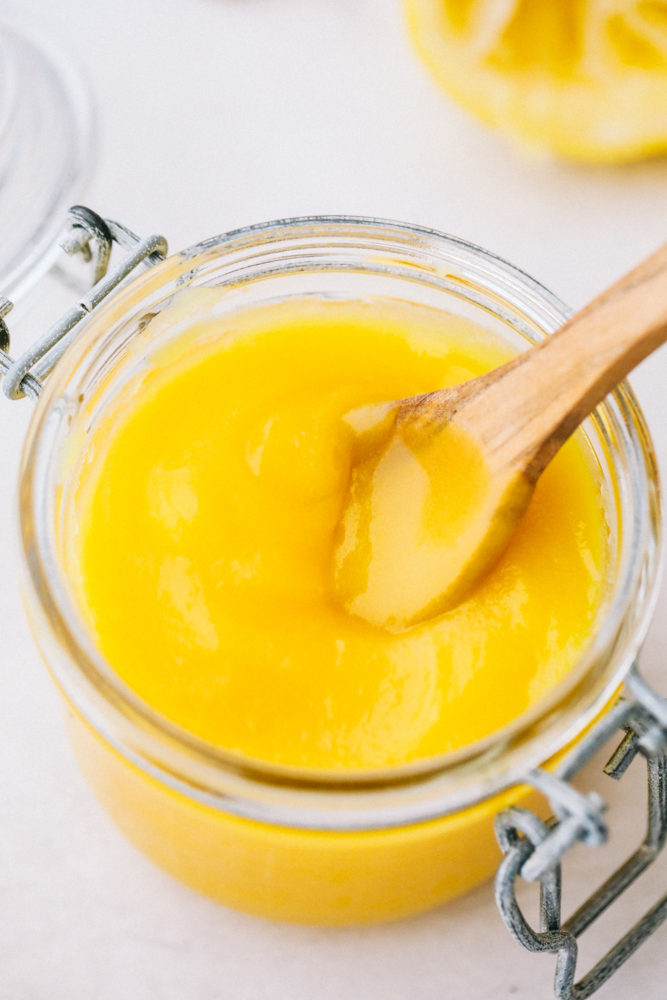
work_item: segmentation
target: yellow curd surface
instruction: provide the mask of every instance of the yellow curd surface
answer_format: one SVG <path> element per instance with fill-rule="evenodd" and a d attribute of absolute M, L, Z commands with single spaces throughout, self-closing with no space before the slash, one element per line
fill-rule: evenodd
<path fill-rule="evenodd" d="M 63 469 L 62 546 L 70 578 L 93 635 L 115 672 L 158 712 L 218 746 L 256 760 L 336 771 L 407 763 L 460 747 L 510 721 L 552 688 L 569 670 L 586 642 L 605 589 L 607 534 L 599 476 L 584 436 L 576 435 L 547 470 L 512 545 L 487 579 L 458 607 L 417 627 L 393 634 L 345 611 L 335 594 L 333 554 L 358 439 L 346 415 L 355 408 L 420 393 L 477 375 L 508 358 L 510 348 L 475 325 L 440 312 L 389 300 L 333 301 L 305 297 L 211 318 L 225 302 L 224 291 L 185 292 L 151 324 L 121 365 L 122 387 L 113 373 L 103 380 L 74 425 Z M 239 818 L 224 805 L 207 803 L 131 762 L 123 748 L 113 749 L 77 712 L 70 712 L 71 733 L 83 769 L 107 810 L 134 844 L 171 875 L 225 904 L 273 919 L 332 925 L 362 924 L 401 918 L 446 902 L 492 875 L 499 859 L 492 826 L 495 812 L 518 801 L 536 805 L 519 786 L 432 821 L 336 831 Z M 445 482 L 432 479 L 423 495 L 426 532 L 430 539 L 443 527 L 431 501 L 453 503 Z M 285 786 L 281 805 L 299 811 Z M 400 567 L 390 571 L 400 586 Z"/>
<path fill-rule="evenodd" d="M 118 675 L 158 712 L 211 743 L 256 760 L 313 768 L 346 769 L 404 764 L 462 747 L 508 724 L 566 676 L 588 639 L 605 587 L 608 535 L 600 482 L 586 438 L 578 433 L 562 450 L 540 480 L 529 509 L 507 552 L 461 605 L 418 626 L 394 634 L 346 611 L 335 596 L 332 563 L 338 523 L 346 500 L 356 438 L 346 414 L 362 406 L 414 395 L 466 380 L 502 363 L 512 353 L 507 345 L 471 322 L 432 310 L 388 300 L 342 301 L 306 297 L 238 311 L 229 317 L 197 319 L 153 359 L 92 429 L 81 455 L 73 503 L 80 596 L 97 643 Z M 448 484 L 447 469 L 428 503 L 439 503 Z M 469 459 L 453 451 L 448 458 L 452 470 Z"/>

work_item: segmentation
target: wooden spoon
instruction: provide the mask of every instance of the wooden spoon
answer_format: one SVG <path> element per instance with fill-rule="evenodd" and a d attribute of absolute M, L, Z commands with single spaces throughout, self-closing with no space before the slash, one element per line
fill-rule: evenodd
<path fill-rule="evenodd" d="M 350 423 L 358 430 L 356 462 L 353 466 L 347 504 L 342 514 L 335 554 L 335 585 L 339 599 L 354 613 L 380 626 L 401 630 L 436 615 L 459 603 L 505 549 L 530 501 L 538 477 L 567 438 L 603 398 L 635 366 L 667 339 L 667 243 L 546 339 L 497 369 L 460 385 L 351 414 Z"/>

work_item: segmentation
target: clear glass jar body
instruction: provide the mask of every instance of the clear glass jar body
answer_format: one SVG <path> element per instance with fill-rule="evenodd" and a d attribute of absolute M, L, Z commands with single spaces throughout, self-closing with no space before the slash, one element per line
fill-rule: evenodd
<path fill-rule="evenodd" d="M 642 642 L 655 594 L 659 525 L 658 489 L 650 441 L 641 415 L 627 387 L 621 387 L 590 420 L 586 429 L 608 485 L 612 584 L 588 646 L 570 675 L 551 695 L 501 731 L 459 753 L 391 770 L 330 775 L 257 764 L 211 748 L 156 714 L 121 683 L 92 644 L 78 613 L 64 567 L 67 478 L 84 436 L 146 355 L 180 331 L 149 323 L 183 287 L 220 286 L 226 290 L 218 314 L 232 318 L 234 310 L 292 296 L 390 297 L 462 314 L 502 334 L 520 350 L 559 326 L 568 314 L 563 306 L 532 279 L 482 250 L 427 230 L 370 220 L 314 218 L 262 225 L 213 239 L 174 256 L 124 288 L 91 317 L 50 378 L 32 422 L 21 474 L 21 523 L 26 572 L 26 602 L 38 644 L 69 705 L 73 739 L 84 771 L 117 823 L 142 850 L 178 878 L 225 903 L 273 918 L 333 924 L 395 919 L 442 903 L 490 876 L 498 861 L 492 822 L 498 810 L 527 796 L 521 781 L 529 769 L 545 763 L 575 739 L 614 697 Z"/>

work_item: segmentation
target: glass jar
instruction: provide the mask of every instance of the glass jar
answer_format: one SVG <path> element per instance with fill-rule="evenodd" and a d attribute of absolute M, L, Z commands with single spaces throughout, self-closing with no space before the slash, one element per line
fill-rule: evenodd
<path fill-rule="evenodd" d="M 149 322 L 185 287 L 223 287 L 220 315 L 231 317 L 236 309 L 295 296 L 391 297 L 467 316 L 524 349 L 561 325 L 569 315 L 562 303 L 526 274 L 475 246 L 423 228 L 365 219 L 316 217 L 263 224 L 215 237 L 169 258 L 115 292 L 87 318 L 47 382 L 32 419 L 20 473 L 20 510 L 26 604 L 36 641 L 70 709 L 68 719 L 80 763 L 97 794 L 125 834 L 154 861 L 182 881 L 228 905 L 273 918 L 325 924 L 352 924 L 401 918 L 445 902 L 490 876 L 499 862 L 492 821 L 500 809 L 529 801 L 526 777 L 576 743 L 614 699 L 641 646 L 655 598 L 660 520 L 656 471 L 649 434 L 631 390 L 622 384 L 584 425 L 599 462 L 609 499 L 611 585 L 588 644 L 571 673 L 549 696 L 499 732 L 454 754 L 392 769 L 331 774 L 260 764 L 211 747 L 157 714 L 120 681 L 89 639 L 70 588 L 66 573 L 67 485 L 75 454 L 106 406 L 155 347 L 158 327 L 161 345 L 180 331 Z"/>

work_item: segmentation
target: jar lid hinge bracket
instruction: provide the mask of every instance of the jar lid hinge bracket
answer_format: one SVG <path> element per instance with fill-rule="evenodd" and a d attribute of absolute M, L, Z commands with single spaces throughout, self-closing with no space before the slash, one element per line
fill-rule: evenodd
<path fill-rule="evenodd" d="M 5 317 L 13 306 L 10 300 L 0 297 L 0 372 L 4 394 L 11 399 L 27 397 L 37 399 L 46 378 L 76 335 L 80 323 L 139 266 L 151 267 L 165 259 L 168 251 L 167 242 L 163 236 L 157 235 L 141 238 L 123 225 L 102 217 L 85 206 L 73 206 L 69 211 L 67 219 L 68 230 L 60 245 L 69 255 L 80 254 L 83 260 L 93 263 L 93 285 L 85 295 L 40 338 L 15 360 L 9 353 L 10 339 Z M 112 248 L 114 243 L 126 250 L 126 255 L 109 274 L 108 270 Z"/>
<path fill-rule="evenodd" d="M 535 769 L 525 780 L 547 798 L 555 815 L 546 823 L 529 809 L 515 806 L 504 810 L 496 817 L 496 835 L 504 857 L 497 872 L 495 891 L 497 906 L 511 935 L 530 952 L 551 952 L 558 956 L 553 990 L 558 1000 L 584 1000 L 598 990 L 667 917 L 667 893 L 645 913 L 588 973 L 575 983 L 579 936 L 653 863 L 667 841 L 667 701 L 655 692 L 640 675 L 635 664 L 625 683 L 630 697 L 621 698 L 551 770 Z M 568 782 L 620 728 L 625 734 L 603 770 L 618 781 L 639 753 L 646 759 L 648 780 L 647 829 L 642 845 L 566 921 L 561 918 L 561 859 L 578 840 L 596 847 L 607 840 L 606 805 L 596 793 L 583 794 Z M 540 930 L 535 930 L 527 921 L 517 900 L 516 887 L 519 878 L 540 884 Z"/>

